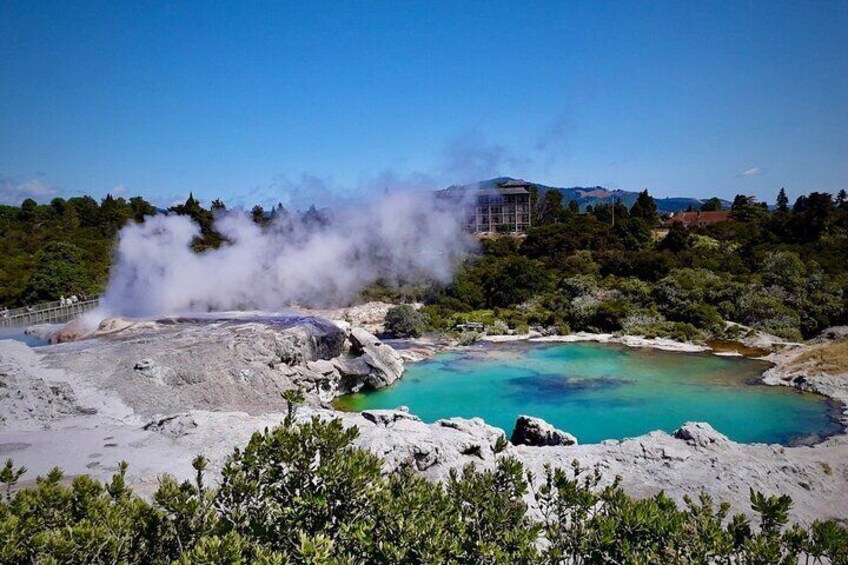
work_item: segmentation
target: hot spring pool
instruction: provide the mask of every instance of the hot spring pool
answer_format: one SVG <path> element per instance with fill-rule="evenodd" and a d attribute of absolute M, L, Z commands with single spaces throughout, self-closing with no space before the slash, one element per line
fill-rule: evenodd
<path fill-rule="evenodd" d="M 550 345 L 509 344 L 473 347 L 462 353 L 442 353 L 422 362 L 408 365 L 402 381 L 380 391 L 347 395 L 336 400 L 339 409 L 355 411 L 377 408 L 393 408 L 403 405 L 427 422 L 454 416 L 477 417 L 510 433 L 519 414 L 541 417 L 556 427 L 574 434 L 582 444 L 636 436 L 655 430 L 673 431 L 686 421 L 705 421 L 735 441 L 790 444 L 813 442 L 840 431 L 838 404 L 824 397 L 787 388 L 754 384 L 768 366 L 765 362 L 703 354 L 681 353 L 593 343 L 573 343 Z"/>

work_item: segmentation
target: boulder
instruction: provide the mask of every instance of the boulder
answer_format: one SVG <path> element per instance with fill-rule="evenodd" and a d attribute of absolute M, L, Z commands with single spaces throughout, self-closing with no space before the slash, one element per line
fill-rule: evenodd
<path fill-rule="evenodd" d="M 690 445 L 703 448 L 715 446 L 723 446 L 729 444 L 729 438 L 714 429 L 710 424 L 703 422 L 687 422 L 673 434 L 675 438 L 686 441 Z"/>
<path fill-rule="evenodd" d="M 408 468 L 422 472 L 430 479 L 445 479 L 452 469 L 460 469 L 470 463 L 483 468 L 491 468 L 500 452 L 511 449 L 505 440 L 504 431 L 487 425 L 479 418 L 468 419 L 452 418 L 428 424 L 407 412 L 399 410 L 373 410 L 358 414 L 343 414 L 348 425 L 356 425 L 361 433 L 356 443 L 384 459 L 384 472 L 392 472 L 399 469 Z"/>
<path fill-rule="evenodd" d="M 511 441 L 514 445 L 545 446 L 560 446 L 577 445 L 577 440 L 573 435 L 555 428 L 544 420 L 524 415 L 521 415 L 517 420 L 512 434 Z"/>
<path fill-rule="evenodd" d="M 379 389 L 391 385 L 402 376 L 404 369 L 402 357 L 391 347 L 382 343 L 378 338 L 361 328 L 353 327 L 350 334 L 351 353 L 369 368 L 368 375 L 363 378 L 365 386 L 374 389 Z"/>
<path fill-rule="evenodd" d="M 842 339 L 848 337 L 848 326 L 836 326 L 834 327 L 829 327 L 821 332 L 814 341 L 816 343 L 822 343 Z"/>
<path fill-rule="evenodd" d="M 308 356 L 307 359 L 314 360 L 330 360 L 344 353 L 345 333 L 337 326 L 330 321 L 319 318 L 312 317 L 306 319 L 301 322 L 300 327 L 307 330 L 310 338 L 307 343 Z"/>
<path fill-rule="evenodd" d="M 152 359 L 147 358 L 137 361 L 134 365 L 134 370 L 139 374 L 149 379 L 155 384 L 159 386 L 164 386 L 175 383 L 176 377 L 176 372 L 170 367 L 158 364 Z"/>
<path fill-rule="evenodd" d="M 79 341 L 87 337 L 92 333 L 91 328 L 80 319 L 76 319 L 69 322 L 50 335 L 49 340 L 50 344 L 57 344 L 69 342 Z"/>
<path fill-rule="evenodd" d="M 422 421 L 417 416 L 410 414 L 408 409 L 404 410 L 401 408 L 394 410 L 379 410 L 379 409 L 363 411 L 361 414 L 365 419 L 374 423 L 379 426 L 388 427 L 398 421 L 401 420 Z"/>
<path fill-rule="evenodd" d="M 143 430 L 155 432 L 174 439 L 180 438 L 190 433 L 199 426 L 192 414 L 188 413 L 180 413 L 171 415 L 155 420 L 149 422 L 143 426 Z"/>

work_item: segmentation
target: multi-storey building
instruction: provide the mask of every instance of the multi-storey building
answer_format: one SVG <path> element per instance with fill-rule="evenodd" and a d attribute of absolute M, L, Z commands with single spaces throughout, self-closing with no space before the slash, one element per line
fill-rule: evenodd
<path fill-rule="evenodd" d="M 525 233 L 531 225 L 531 184 L 522 180 L 510 180 L 494 188 L 472 189 L 467 189 L 463 192 L 461 200 L 467 206 L 466 221 L 466 227 L 469 232 L 477 234 L 514 233 Z M 457 198 L 460 194 L 450 193 L 452 198 Z M 472 191 L 470 195 L 467 191 Z"/>

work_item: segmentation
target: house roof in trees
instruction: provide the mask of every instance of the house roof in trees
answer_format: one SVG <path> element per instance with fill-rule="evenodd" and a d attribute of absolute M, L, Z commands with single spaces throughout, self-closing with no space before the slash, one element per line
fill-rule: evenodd
<path fill-rule="evenodd" d="M 709 211 L 707 212 L 697 211 L 691 212 L 681 212 L 673 214 L 666 222 L 666 226 L 676 223 L 680 223 L 688 227 L 690 226 L 705 225 L 711 224 L 731 219 L 731 211 Z"/>

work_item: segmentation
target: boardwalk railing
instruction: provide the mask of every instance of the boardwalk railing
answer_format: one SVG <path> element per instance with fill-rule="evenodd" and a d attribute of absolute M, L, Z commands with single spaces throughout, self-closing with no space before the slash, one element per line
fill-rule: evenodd
<path fill-rule="evenodd" d="M 45 323 L 59 323 L 66 322 L 81 314 L 95 309 L 99 304 L 99 298 L 69 304 L 61 305 L 58 301 L 40 305 L 36 305 L 29 308 L 20 308 L 8 311 L 8 313 L 0 312 L 0 328 L 7 327 L 17 327 Z"/>

